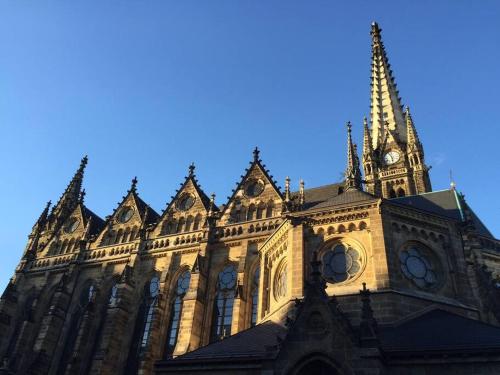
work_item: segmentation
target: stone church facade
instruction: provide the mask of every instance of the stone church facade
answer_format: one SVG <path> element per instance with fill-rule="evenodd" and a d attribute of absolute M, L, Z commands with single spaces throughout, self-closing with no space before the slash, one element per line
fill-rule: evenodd
<path fill-rule="evenodd" d="M 255 148 L 250 164 L 225 205 L 216 205 L 215 195 L 208 196 L 197 181 L 193 164 L 170 204 L 159 214 L 139 197 L 136 178 L 112 215 L 102 219 L 85 206 L 83 186 L 86 156 L 58 202 L 51 208 L 49 202 L 33 227 L 20 262 L 0 300 L 0 374 L 199 374 L 500 374 L 500 241 L 494 238 L 456 189 L 432 191 L 424 150 L 408 107 L 403 109 L 381 37 L 381 30 L 375 22 L 372 27 L 371 115 L 364 123 L 361 156 L 351 138 L 352 126 L 347 124 L 347 164 L 344 182 L 306 189 L 302 180 L 296 192 L 287 178 L 283 189 L 279 188 Z"/>

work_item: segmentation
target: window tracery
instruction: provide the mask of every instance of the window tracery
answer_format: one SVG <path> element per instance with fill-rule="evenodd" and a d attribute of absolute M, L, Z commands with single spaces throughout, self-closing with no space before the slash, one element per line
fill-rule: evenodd
<path fill-rule="evenodd" d="M 329 283 L 339 283 L 346 282 L 351 280 L 360 274 L 365 261 L 364 252 L 348 243 L 341 241 L 336 241 L 335 243 L 329 244 L 323 252 L 322 256 L 323 276 Z"/>
<path fill-rule="evenodd" d="M 229 265 L 222 270 L 218 276 L 217 292 L 214 303 L 211 342 L 216 341 L 231 335 L 232 314 L 236 289 L 236 278 L 237 276 L 235 267 L 233 265 Z"/>
<path fill-rule="evenodd" d="M 179 277 L 177 281 L 176 288 L 170 314 L 170 321 L 168 330 L 168 334 L 166 346 L 166 355 L 169 356 L 173 353 L 177 342 L 179 331 L 181 318 L 182 314 L 183 300 L 189 288 L 191 274 L 189 270 L 185 270 Z"/>
<path fill-rule="evenodd" d="M 260 267 L 257 267 L 254 273 L 253 280 L 252 279 L 251 300 L 251 322 L 250 322 L 252 327 L 256 325 L 257 320 L 258 306 L 259 289 L 260 271 Z"/>

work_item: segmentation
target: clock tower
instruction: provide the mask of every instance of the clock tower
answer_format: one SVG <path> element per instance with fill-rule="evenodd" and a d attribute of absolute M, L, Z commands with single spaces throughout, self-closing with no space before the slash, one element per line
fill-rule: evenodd
<path fill-rule="evenodd" d="M 377 23 L 373 23 L 371 32 L 372 40 L 371 91 L 371 106 L 370 110 L 371 130 L 365 119 L 364 134 L 363 161 L 366 188 L 370 193 L 387 198 L 393 198 L 424 193 L 432 190 L 428 172 L 430 168 L 424 163 L 424 151 L 419 139 L 408 106 L 404 112 L 381 37 L 381 30 Z"/>

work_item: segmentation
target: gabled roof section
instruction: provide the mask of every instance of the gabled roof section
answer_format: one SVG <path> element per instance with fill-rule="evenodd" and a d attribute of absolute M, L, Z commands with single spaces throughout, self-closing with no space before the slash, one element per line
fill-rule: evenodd
<path fill-rule="evenodd" d="M 133 208 L 136 209 L 142 224 L 145 225 L 151 224 L 157 222 L 159 214 L 140 198 L 137 191 L 137 185 L 138 181 L 135 176 L 132 180 L 130 189 L 128 190 L 126 194 L 111 215 L 106 220 L 107 223 L 118 215 L 122 207 L 129 205 Z"/>
<path fill-rule="evenodd" d="M 303 206 L 303 210 L 311 209 L 324 202 L 335 197 L 343 192 L 345 188 L 344 182 L 338 182 L 340 183 L 331 184 L 313 188 L 305 189 L 304 192 L 305 198 L 305 202 Z M 299 198 L 299 192 L 291 192 L 291 199 L 294 200 Z"/>
<path fill-rule="evenodd" d="M 463 317 L 444 310 L 436 309 L 394 327 L 384 328 L 380 334 L 381 343 L 385 352 L 397 352 L 406 353 L 410 351 L 414 353 L 419 352 L 438 352 L 443 354 L 454 351 L 473 351 L 494 350 L 500 352 L 500 328 L 475 320 Z"/>
<path fill-rule="evenodd" d="M 453 219 L 459 222 L 465 222 L 465 216 L 464 209 L 466 208 L 470 210 L 471 218 L 476 229 L 480 235 L 491 238 L 494 238 L 490 231 L 486 227 L 468 205 L 465 207 L 466 203 L 463 201 L 463 197 L 454 189 L 445 190 L 432 192 L 416 195 L 390 199 L 389 202 L 393 204 L 411 207 L 445 217 Z"/>
<path fill-rule="evenodd" d="M 250 167 L 246 169 L 245 175 L 242 175 L 239 183 L 237 183 L 237 187 L 233 191 L 232 195 L 228 199 L 227 203 L 224 207 L 222 214 L 224 215 L 234 200 L 238 195 L 242 195 L 245 183 L 251 178 L 257 176 L 263 180 L 266 185 L 269 185 L 276 195 L 278 197 L 283 201 L 284 197 L 280 189 L 277 185 L 276 181 L 274 181 L 273 176 L 269 174 L 269 169 L 268 171 L 260 158 L 260 152 L 257 146 L 253 152 L 253 161 L 250 162 Z"/>
<path fill-rule="evenodd" d="M 214 205 L 211 207 L 211 200 L 202 189 L 198 182 L 196 178 L 195 171 L 195 166 L 193 162 L 189 167 L 189 172 L 181 186 L 176 192 L 175 196 L 172 196 L 170 201 L 160 217 L 160 221 L 173 209 L 176 202 L 181 195 L 186 192 L 194 192 L 196 196 L 195 198 L 201 202 L 204 209 L 207 213 L 211 209 L 214 211 L 219 211 L 218 207 Z"/>

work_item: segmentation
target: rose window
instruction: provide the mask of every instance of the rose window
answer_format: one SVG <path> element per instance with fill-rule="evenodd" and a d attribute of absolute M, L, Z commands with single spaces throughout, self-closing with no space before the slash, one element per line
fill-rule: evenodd
<path fill-rule="evenodd" d="M 323 269 L 323 275 L 326 280 L 333 283 L 337 283 L 344 282 L 351 279 L 358 274 L 362 267 L 362 255 L 358 250 L 346 244 L 341 243 L 337 243 L 325 252 L 322 259 Z"/>
<path fill-rule="evenodd" d="M 418 247 L 411 247 L 410 249 L 404 250 L 400 253 L 400 263 L 403 274 L 420 288 L 430 288 L 436 285 L 438 280 L 433 265 Z"/>

